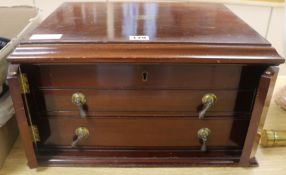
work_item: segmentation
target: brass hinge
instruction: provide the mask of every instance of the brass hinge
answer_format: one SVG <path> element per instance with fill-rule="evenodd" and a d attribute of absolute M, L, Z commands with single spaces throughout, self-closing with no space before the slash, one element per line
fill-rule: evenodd
<path fill-rule="evenodd" d="M 22 94 L 26 94 L 30 93 L 30 90 L 28 80 L 26 74 L 20 73 L 19 76 L 19 80 L 21 88 Z"/>
<path fill-rule="evenodd" d="M 36 142 L 40 142 L 40 139 L 38 127 L 34 125 L 31 125 L 30 128 L 33 142 L 36 143 Z"/>

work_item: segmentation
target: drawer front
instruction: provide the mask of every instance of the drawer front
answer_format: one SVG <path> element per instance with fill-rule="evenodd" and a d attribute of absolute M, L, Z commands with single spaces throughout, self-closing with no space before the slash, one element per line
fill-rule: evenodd
<path fill-rule="evenodd" d="M 105 90 L 83 89 L 57 89 L 59 90 L 51 89 L 42 89 L 40 94 L 44 95 L 43 96 L 45 107 L 42 111 L 47 111 L 48 114 L 73 115 L 78 116 L 78 107 L 72 103 L 72 94 L 79 92 L 84 94 L 86 101 L 85 106 L 88 116 L 98 116 L 103 115 L 118 116 L 120 112 L 124 112 L 134 115 L 140 115 L 143 111 L 145 116 L 148 112 L 150 115 L 155 115 L 161 113 L 175 112 L 181 115 L 184 113 L 187 115 L 196 115 L 202 108 L 202 97 L 208 93 L 213 93 L 218 97 L 213 107 L 212 106 L 206 114 L 210 116 L 220 114 L 230 115 L 234 113 L 238 113 L 248 115 L 251 109 L 252 101 L 254 95 L 254 91 L 216 90 L 209 91 L 201 90 Z"/>
<path fill-rule="evenodd" d="M 242 66 L 238 65 L 181 65 L 159 64 L 155 65 L 121 64 L 95 64 L 93 65 L 45 65 L 35 66 L 32 70 L 31 75 L 33 80 L 38 87 L 72 88 L 85 88 L 108 89 L 131 89 L 138 88 L 173 89 L 177 88 L 182 89 L 219 89 L 223 88 L 232 89 L 237 89 L 240 83 L 240 79 Z M 252 81 L 248 81 L 249 88 L 251 85 Z M 249 74 L 249 78 L 253 77 L 253 75 Z"/>
<path fill-rule="evenodd" d="M 172 118 L 159 117 L 153 118 L 130 118 L 106 118 L 82 119 L 67 119 L 57 118 L 41 119 L 39 126 L 43 126 L 40 131 L 40 133 L 49 133 L 47 139 L 42 142 L 43 146 L 70 146 L 75 135 L 75 130 L 79 127 L 84 127 L 89 130 L 89 135 L 79 142 L 77 146 L 82 148 L 83 147 L 136 147 L 140 148 L 145 147 L 195 147 L 199 149 L 201 145 L 200 140 L 197 135 L 198 130 L 202 128 L 208 128 L 211 132 L 207 142 L 207 147 L 226 147 L 239 148 L 243 145 L 248 126 L 248 120 L 234 120 L 230 118 L 221 118 L 201 120 L 186 117 Z"/>

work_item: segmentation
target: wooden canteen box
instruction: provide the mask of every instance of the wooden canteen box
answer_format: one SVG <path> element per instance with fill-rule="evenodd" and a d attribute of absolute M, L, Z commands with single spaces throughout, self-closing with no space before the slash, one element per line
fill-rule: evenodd
<path fill-rule="evenodd" d="M 278 71 L 277 66 L 284 61 L 267 41 L 223 5 L 202 3 L 96 3 L 64 3 L 25 38 L 8 58 L 10 63 L 8 79 L 16 112 L 18 125 L 28 161 L 28 165 L 32 168 L 39 166 L 191 166 L 250 166 L 257 165 L 254 155 L 256 150 L 258 125 L 264 122 L 262 114 L 265 105 L 270 99 Z"/>

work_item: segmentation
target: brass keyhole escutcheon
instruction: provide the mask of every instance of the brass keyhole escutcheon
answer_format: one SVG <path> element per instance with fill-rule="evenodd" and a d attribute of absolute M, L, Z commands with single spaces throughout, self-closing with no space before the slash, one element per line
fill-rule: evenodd
<path fill-rule="evenodd" d="M 205 152 L 206 150 L 207 152 L 207 142 L 209 138 L 209 137 L 211 134 L 211 130 L 208 128 L 202 128 L 198 130 L 197 135 L 200 140 L 201 144 L 201 151 Z"/>
<path fill-rule="evenodd" d="M 72 103 L 76 105 L 78 107 L 80 114 L 81 117 L 84 118 L 87 116 L 87 113 L 85 109 L 84 110 L 84 106 L 86 103 L 86 98 L 84 94 L 79 92 L 75 93 L 72 96 Z"/>
<path fill-rule="evenodd" d="M 143 82 L 147 82 L 149 78 L 149 73 L 147 71 L 143 71 L 142 74 L 142 80 Z"/>
<path fill-rule="evenodd" d="M 75 134 L 71 145 L 72 147 L 76 147 L 78 144 L 80 142 L 85 139 L 89 136 L 89 130 L 85 127 L 79 127 L 75 129 L 74 134 Z"/>
<path fill-rule="evenodd" d="M 199 113 L 199 119 L 204 119 L 205 116 L 207 111 L 213 106 L 214 106 L 214 105 L 217 100 L 217 96 L 215 94 L 211 93 L 209 93 L 205 94 L 202 98 L 202 101 L 203 107 L 201 111 Z"/>

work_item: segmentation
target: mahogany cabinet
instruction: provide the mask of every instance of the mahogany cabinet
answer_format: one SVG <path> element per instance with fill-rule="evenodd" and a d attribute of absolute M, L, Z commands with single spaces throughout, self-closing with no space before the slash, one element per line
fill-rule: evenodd
<path fill-rule="evenodd" d="M 18 125 L 29 165 L 32 169 L 38 166 L 191 166 L 250 166 L 257 165 L 254 155 L 257 147 L 257 133 L 263 124 L 278 71 L 277 66 L 284 61 L 271 46 L 272 45 L 221 4 L 193 3 L 123 3 L 117 2 L 91 3 L 64 3 L 25 38 L 8 58 L 10 63 L 8 80 L 16 112 Z"/>

